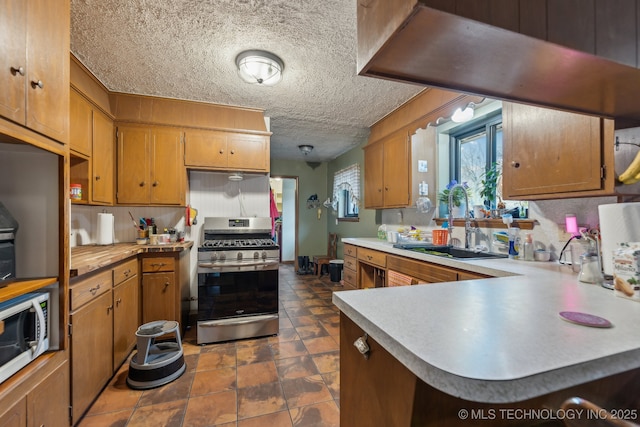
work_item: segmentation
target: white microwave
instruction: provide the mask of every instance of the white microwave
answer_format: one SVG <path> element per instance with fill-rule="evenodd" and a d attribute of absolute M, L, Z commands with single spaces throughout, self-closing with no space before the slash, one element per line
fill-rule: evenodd
<path fill-rule="evenodd" d="M 0 304 L 0 384 L 49 349 L 50 317 L 50 292 L 44 291 L 25 294 Z"/>

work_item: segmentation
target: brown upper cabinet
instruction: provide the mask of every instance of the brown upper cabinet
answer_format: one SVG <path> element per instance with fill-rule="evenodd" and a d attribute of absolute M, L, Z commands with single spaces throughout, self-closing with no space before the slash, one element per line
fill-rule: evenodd
<path fill-rule="evenodd" d="M 513 103 L 503 102 L 504 159 L 503 168 L 503 194 L 505 198 L 528 200 L 614 195 L 619 196 L 632 196 L 640 193 L 640 183 L 628 185 L 621 184 L 616 178 L 631 163 L 637 152 L 637 146 L 626 145 L 616 150 L 613 120 L 592 116 Z"/>
<path fill-rule="evenodd" d="M 0 79 L 0 115 L 10 120 L 62 143 L 67 143 L 69 136 L 69 56 L 70 12 L 67 0 L 2 0 L 0 18 L 0 57 L 3 63 Z"/>
<path fill-rule="evenodd" d="M 80 183 L 83 187 L 83 199 L 79 203 L 103 204 L 112 205 L 114 200 L 114 182 L 115 158 L 114 129 L 113 120 L 95 107 L 78 92 L 72 88 L 70 94 L 70 117 L 71 183 Z"/>
<path fill-rule="evenodd" d="M 408 206 L 411 202 L 410 188 L 411 184 L 409 169 L 411 162 L 410 137 L 406 132 L 399 132 L 364 147 L 364 170 L 365 208 L 383 208 Z"/>
<path fill-rule="evenodd" d="M 212 130 L 206 130 L 186 129 L 185 134 L 185 166 L 198 169 L 227 170 L 240 171 L 269 172 L 269 147 L 269 136 L 237 133 Z"/>
<path fill-rule="evenodd" d="M 466 93 L 483 94 L 493 98 L 546 106 L 616 119 L 616 127 L 621 128 L 628 119 L 632 127 L 640 117 L 637 101 L 640 97 L 640 60 L 638 56 L 640 41 L 637 37 L 640 20 L 635 0 L 550 0 L 546 1 L 514 0 L 358 0 L 357 13 L 358 39 L 358 74 L 451 89 Z"/>
<path fill-rule="evenodd" d="M 117 124 L 117 204 L 164 205 L 185 205 L 186 173 L 183 163 L 183 133 L 181 129 L 161 126 L 148 126 L 124 124 Z"/>

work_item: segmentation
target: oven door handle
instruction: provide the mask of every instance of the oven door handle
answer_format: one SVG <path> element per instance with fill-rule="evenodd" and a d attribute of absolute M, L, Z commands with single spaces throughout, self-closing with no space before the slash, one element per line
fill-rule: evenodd
<path fill-rule="evenodd" d="M 255 263 L 225 263 L 221 264 L 209 263 L 199 263 L 197 267 L 205 268 L 209 268 L 217 270 L 221 270 L 230 267 L 230 268 L 241 267 L 253 267 L 256 269 L 270 269 L 279 264 L 279 261 L 265 261 L 267 262 Z"/>
<path fill-rule="evenodd" d="M 234 326 L 262 322 L 269 320 L 278 319 L 278 314 L 271 314 L 273 315 L 268 315 L 252 316 L 252 317 L 240 320 L 237 318 L 225 319 L 221 320 L 203 321 L 198 321 L 198 327 L 211 327 L 230 326 Z"/>

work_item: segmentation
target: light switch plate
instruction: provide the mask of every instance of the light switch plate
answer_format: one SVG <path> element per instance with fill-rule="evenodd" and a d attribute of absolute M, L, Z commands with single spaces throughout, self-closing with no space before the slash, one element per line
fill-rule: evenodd
<path fill-rule="evenodd" d="M 418 172 L 427 172 L 428 170 L 427 164 L 427 160 L 418 160 Z"/>

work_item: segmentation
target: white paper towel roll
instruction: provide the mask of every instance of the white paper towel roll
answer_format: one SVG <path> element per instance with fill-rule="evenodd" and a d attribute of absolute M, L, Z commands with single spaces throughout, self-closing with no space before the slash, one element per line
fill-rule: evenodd
<path fill-rule="evenodd" d="M 97 234 L 96 243 L 99 245 L 108 245 L 113 244 L 114 240 L 114 218 L 113 214 L 109 213 L 98 213 Z"/>
<path fill-rule="evenodd" d="M 612 260 L 613 252 L 621 242 L 640 242 L 640 203 L 620 203 L 616 204 L 607 204 L 598 206 L 602 246 L 603 270 L 605 274 L 613 275 L 613 264 Z"/>

